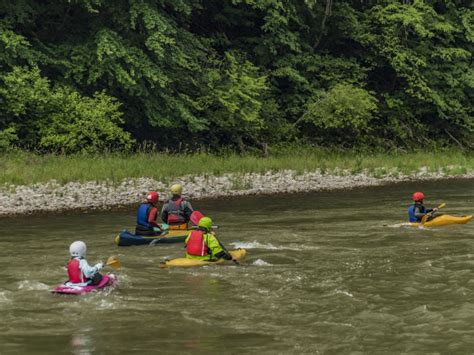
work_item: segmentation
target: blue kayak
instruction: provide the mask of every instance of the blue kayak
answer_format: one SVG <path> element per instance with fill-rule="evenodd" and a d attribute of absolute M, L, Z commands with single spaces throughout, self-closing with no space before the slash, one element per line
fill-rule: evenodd
<path fill-rule="evenodd" d="M 190 231 L 188 230 L 170 230 L 163 235 L 153 236 L 145 236 L 133 234 L 125 229 L 116 236 L 115 241 L 118 246 L 146 245 L 153 244 L 158 244 L 179 243 L 184 242 Z"/>

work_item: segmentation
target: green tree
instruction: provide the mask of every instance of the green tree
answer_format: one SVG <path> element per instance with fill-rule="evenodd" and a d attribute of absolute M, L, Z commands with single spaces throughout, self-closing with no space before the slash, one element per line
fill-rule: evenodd
<path fill-rule="evenodd" d="M 315 127 L 317 133 L 315 138 L 316 142 L 323 142 L 331 140 L 341 146 L 352 147 L 370 142 L 375 122 L 377 111 L 377 101 L 371 93 L 361 88 L 355 87 L 349 84 L 337 84 L 328 91 L 324 91 L 318 94 L 307 104 L 305 112 L 302 117 L 301 121 L 309 124 Z"/>

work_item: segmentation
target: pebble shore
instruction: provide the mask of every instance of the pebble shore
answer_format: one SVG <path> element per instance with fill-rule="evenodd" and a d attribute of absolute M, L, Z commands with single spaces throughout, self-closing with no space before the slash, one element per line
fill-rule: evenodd
<path fill-rule="evenodd" d="M 237 174 L 226 174 L 219 176 L 185 176 L 173 180 L 173 183 L 183 183 L 185 195 L 192 199 L 209 198 L 217 198 L 227 196 L 286 193 L 338 189 L 349 189 L 366 186 L 373 186 L 416 179 L 421 180 L 428 180 L 448 178 L 474 178 L 474 172 L 459 176 L 448 176 L 441 172 L 435 173 L 428 172 L 422 168 L 414 175 L 390 174 L 383 177 L 372 177 L 365 173 L 353 174 L 342 171 L 330 174 L 319 171 L 312 171 L 301 174 L 291 170 L 285 170 L 276 172 Z M 77 182 L 70 182 L 66 184 L 60 184 L 53 180 L 46 183 L 40 183 L 28 186 L 3 185 L 0 189 L 0 216 L 40 212 L 73 210 L 78 209 L 106 209 L 138 203 L 142 201 L 146 192 L 153 190 L 158 191 L 163 199 L 168 196 L 169 184 L 146 177 L 127 179 L 118 184 L 110 181 L 81 183 Z"/>

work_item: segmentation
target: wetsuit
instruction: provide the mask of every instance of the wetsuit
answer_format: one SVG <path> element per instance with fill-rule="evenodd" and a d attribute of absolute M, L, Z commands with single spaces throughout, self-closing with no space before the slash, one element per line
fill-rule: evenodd
<path fill-rule="evenodd" d="M 408 208 L 409 220 L 411 222 L 421 222 L 422 218 L 427 214 L 433 211 L 433 209 L 428 209 L 428 210 L 420 203 L 416 203 L 412 205 Z M 428 220 L 431 219 L 430 217 Z"/>

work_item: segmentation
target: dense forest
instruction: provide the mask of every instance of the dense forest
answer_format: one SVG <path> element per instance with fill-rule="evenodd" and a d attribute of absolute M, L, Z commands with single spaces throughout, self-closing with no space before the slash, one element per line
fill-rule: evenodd
<path fill-rule="evenodd" d="M 474 148 L 474 8 L 471 0 L 156 0 L 0 0 L 0 150 L 19 149 L 61 153 L 118 151 L 131 151 L 147 145 L 170 151 L 264 149 L 268 145 L 307 144 L 338 149 L 410 149 L 458 146 L 468 150 Z"/>

